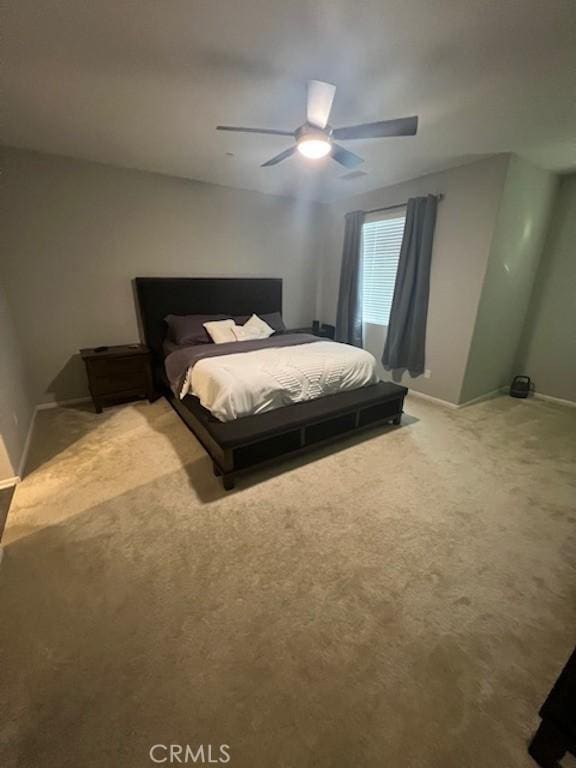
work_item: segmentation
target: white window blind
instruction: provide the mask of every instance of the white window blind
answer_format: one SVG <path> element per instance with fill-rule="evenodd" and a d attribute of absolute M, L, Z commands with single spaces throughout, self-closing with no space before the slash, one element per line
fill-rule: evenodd
<path fill-rule="evenodd" d="M 394 290 L 405 221 L 405 208 L 400 211 L 396 210 L 375 220 L 368 220 L 363 224 L 362 235 L 363 301 L 363 322 L 388 326 Z"/>

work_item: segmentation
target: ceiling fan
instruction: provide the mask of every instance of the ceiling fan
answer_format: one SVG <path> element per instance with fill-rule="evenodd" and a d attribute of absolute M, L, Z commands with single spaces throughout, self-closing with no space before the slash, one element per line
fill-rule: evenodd
<path fill-rule="evenodd" d="M 333 141 L 406 136 L 416 135 L 418 120 L 417 116 L 368 123 L 332 129 L 328 122 L 336 87 L 332 84 L 311 79 L 308 83 L 307 100 L 307 118 L 305 123 L 294 131 L 226 126 L 217 125 L 217 130 L 261 134 L 289 136 L 295 138 L 295 145 L 285 150 L 261 165 L 262 168 L 276 165 L 293 155 L 297 150 L 307 158 L 318 159 L 330 154 L 333 159 L 347 168 L 354 168 L 365 161 L 361 158 Z"/>

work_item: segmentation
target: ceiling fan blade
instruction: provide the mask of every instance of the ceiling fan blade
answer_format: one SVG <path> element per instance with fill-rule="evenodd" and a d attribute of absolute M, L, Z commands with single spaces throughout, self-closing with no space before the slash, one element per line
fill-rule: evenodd
<path fill-rule="evenodd" d="M 363 158 L 362 158 L 357 155 L 338 145 L 333 144 L 331 150 L 331 157 L 346 168 L 355 168 L 364 162 Z"/>
<path fill-rule="evenodd" d="M 403 136 L 411 136 L 416 134 L 418 123 L 418 116 L 409 117 L 371 123 L 367 123 L 354 126 L 343 127 L 334 129 L 332 134 L 335 139 L 342 140 L 364 139 L 373 138 Z"/>
<path fill-rule="evenodd" d="M 307 104 L 307 122 L 323 130 L 327 125 L 335 93 L 336 87 L 332 84 L 321 81 L 313 80 L 308 81 Z"/>
<path fill-rule="evenodd" d="M 295 153 L 297 147 L 295 145 L 280 153 L 261 165 L 260 167 L 268 167 L 273 166 L 278 164 L 289 157 Z"/>
<path fill-rule="evenodd" d="M 272 129 L 267 129 L 243 127 L 224 126 L 218 125 L 215 130 L 237 132 L 251 133 L 286 136 L 294 136 L 294 131 L 287 131 Z"/>

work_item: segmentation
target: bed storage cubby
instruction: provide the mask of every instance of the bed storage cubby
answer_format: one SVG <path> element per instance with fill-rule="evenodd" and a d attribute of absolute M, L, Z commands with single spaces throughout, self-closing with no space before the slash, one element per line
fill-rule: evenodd
<path fill-rule="evenodd" d="M 320 421 L 305 428 L 304 435 L 304 445 L 312 445 L 333 438 L 355 429 L 356 425 L 356 413 L 353 412 L 345 414 L 326 420 Z"/>
<path fill-rule="evenodd" d="M 239 470 L 253 466 L 259 463 L 272 460 L 285 454 L 294 452 L 301 448 L 301 430 L 292 430 L 276 436 L 267 438 L 241 447 L 235 448 L 233 452 L 233 460 L 235 468 Z"/>
<path fill-rule="evenodd" d="M 367 426 L 371 424 L 380 422 L 396 415 L 396 409 L 397 405 L 394 400 L 388 400 L 360 410 L 359 413 L 359 427 Z"/>
<path fill-rule="evenodd" d="M 213 460 L 215 474 L 221 475 L 226 489 L 232 488 L 237 475 L 249 469 L 278 462 L 284 457 L 291 457 L 346 436 L 384 424 L 400 424 L 407 388 L 386 382 L 380 382 L 371 386 L 304 402 L 224 423 L 219 421 L 191 395 L 179 400 L 169 391 L 165 391 L 166 396 L 184 421 L 194 432 Z"/>

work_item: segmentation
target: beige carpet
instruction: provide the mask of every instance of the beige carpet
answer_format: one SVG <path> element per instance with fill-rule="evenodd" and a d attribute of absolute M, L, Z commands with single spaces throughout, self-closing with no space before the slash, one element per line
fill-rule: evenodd
<path fill-rule="evenodd" d="M 235 492 L 223 492 L 202 449 L 163 401 L 111 409 L 99 417 L 84 409 L 56 409 L 39 413 L 27 478 L 17 489 L 4 536 L 5 552 L 0 571 L 0 764 L 5 768 L 142 768 L 153 765 L 147 752 L 153 744 L 229 745 L 232 768 L 344 768 L 362 766 L 393 768 L 512 768 L 532 765 L 525 748 L 543 699 L 574 644 L 576 633 L 576 409 L 502 398 L 455 412 L 415 399 L 409 402 L 407 423 L 296 464 L 241 480 Z"/>

